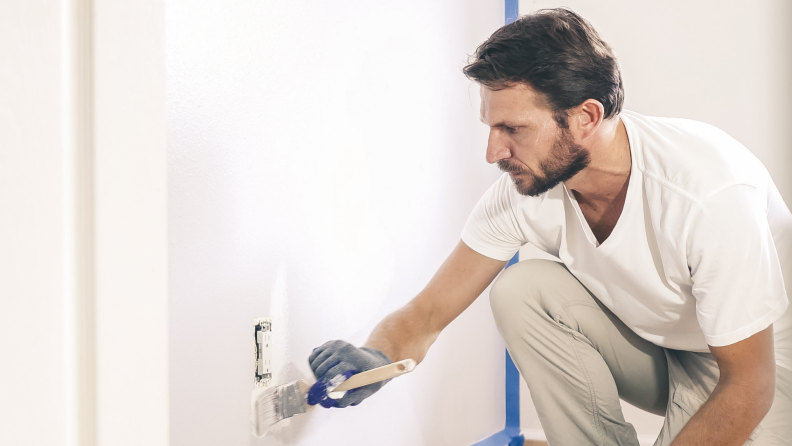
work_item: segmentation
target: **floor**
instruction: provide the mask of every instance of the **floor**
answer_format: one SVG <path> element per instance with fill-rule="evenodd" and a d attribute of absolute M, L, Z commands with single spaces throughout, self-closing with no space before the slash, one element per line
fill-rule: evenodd
<path fill-rule="evenodd" d="M 549 444 L 545 441 L 531 440 L 527 440 L 524 442 L 524 446 L 546 446 Z"/>

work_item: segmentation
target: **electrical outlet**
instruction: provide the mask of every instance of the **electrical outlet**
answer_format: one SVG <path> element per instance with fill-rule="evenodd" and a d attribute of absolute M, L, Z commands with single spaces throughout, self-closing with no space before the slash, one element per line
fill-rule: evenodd
<path fill-rule="evenodd" d="M 254 381 L 256 386 L 263 387 L 270 385 L 273 371 L 272 354 L 272 319 L 269 317 L 261 317 L 259 318 L 254 318 L 254 334 L 255 356 L 255 362 Z"/>

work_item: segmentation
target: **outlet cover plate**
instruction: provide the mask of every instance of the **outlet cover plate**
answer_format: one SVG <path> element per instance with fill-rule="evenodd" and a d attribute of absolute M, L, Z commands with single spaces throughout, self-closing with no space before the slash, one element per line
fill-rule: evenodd
<path fill-rule="evenodd" d="M 272 354 L 273 341 L 272 336 L 272 319 L 269 317 L 254 318 L 254 340 L 255 352 L 254 375 L 254 382 L 257 387 L 265 387 L 271 384 L 273 371 Z"/>

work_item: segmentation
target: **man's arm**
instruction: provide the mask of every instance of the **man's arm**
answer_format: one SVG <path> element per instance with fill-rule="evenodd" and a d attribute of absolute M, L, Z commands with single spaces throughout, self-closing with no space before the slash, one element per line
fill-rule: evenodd
<path fill-rule="evenodd" d="M 399 360 L 410 358 L 418 362 L 422 361 L 431 345 L 443 329 L 478 297 L 497 275 L 506 262 L 491 259 L 476 252 L 460 241 L 457 246 L 424 289 L 414 299 L 379 323 L 364 346 L 360 348 L 341 340 L 330 341 L 315 349 L 308 358 L 312 370 L 318 381 L 308 393 L 313 396 L 307 402 L 312 405 L 319 404 L 325 407 L 345 407 L 358 404 L 381 388 L 387 380 L 349 391 L 342 398 L 337 400 L 327 397 L 327 384 L 341 374 L 348 378 L 352 374 L 372 369 Z"/>
<path fill-rule="evenodd" d="M 709 398 L 689 421 L 673 442 L 671 446 L 706 445 L 741 446 L 768 412 L 773 402 L 775 386 L 775 368 L 773 330 L 772 326 L 744 340 L 728 346 L 709 347 L 720 368 L 720 379 Z"/>
<path fill-rule="evenodd" d="M 385 318 L 375 328 L 364 346 L 381 350 L 393 361 L 411 358 L 418 362 L 422 361 L 431 345 L 443 329 L 469 306 L 486 288 L 503 268 L 506 262 L 492 259 L 478 253 L 461 241 L 442 265 L 428 284 L 417 296 L 403 307 Z"/>

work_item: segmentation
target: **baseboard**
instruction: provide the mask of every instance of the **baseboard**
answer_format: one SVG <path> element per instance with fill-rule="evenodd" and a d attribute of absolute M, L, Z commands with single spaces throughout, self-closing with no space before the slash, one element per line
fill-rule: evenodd
<path fill-rule="evenodd" d="M 541 441 L 546 443 L 547 439 L 542 429 L 526 429 L 521 431 L 521 435 L 522 434 L 526 440 Z"/>
<path fill-rule="evenodd" d="M 641 446 L 653 446 L 656 440 L 657 436 L 649 435 L 638 435 L 638 439 Z"/>
<path fill-rule="evenodd" d="M 547 446 L 548 444 L 544 432 L 540 429 L 528 429 L 521 432 L 525 439 L 524 446 Z M 639 435 L 638 439 L 641 446 L 653 446 L 653 445 L 657 437 L 650 435 Z"/>

